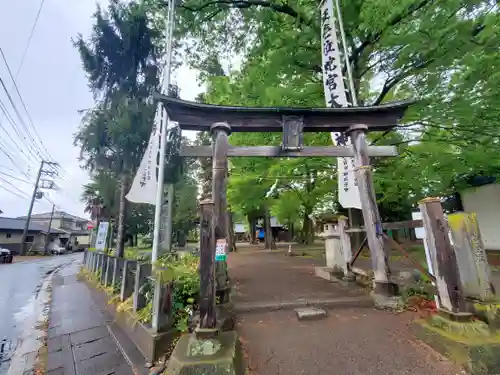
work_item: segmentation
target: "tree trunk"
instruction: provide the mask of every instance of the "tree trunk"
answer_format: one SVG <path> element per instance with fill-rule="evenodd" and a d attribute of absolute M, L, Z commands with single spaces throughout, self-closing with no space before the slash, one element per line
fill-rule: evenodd
<path fill-rule="evenodd" d="M 256 231 L 256 219 L 252 217 L 248 216 L 249 229 L 250 233 L 250 244 L 254 245 L 257 244 Z"/>
<path fill-rule="evenodd" d="M 302 241 L 304 244 L 308 244 L 312 242 L 312 236 L 313 238 L 312 231 L 312 223 L 310 218 L 309 217 L 311 210 L 306 208 L 304 212 L 303 220 L 302 235 Z"/>
<path fill-rule="evenodd" d="M 177 233 L 177 241 L 178 247 L 183 248 L 186 246 L 186 236 L 184 230 L 179 230 Z"/>
<path fill-rule="evenodd" d="M 268 209 L 266 209 L 264 214 L 265 234 L 265 248 L 271 250 L 276 249 L 276 244 L 272 233 L 271 220 L 270 215 Z"/>
<path fill-rule="evenodd" d="M 228 219 L 227 217 L 228 229 L 228 252 L 232 252 L 236 251 L 236 245 L 234 229 L 234 225 L 233 216 L 232 212 L 229 209 L 227 213 Z"/>
<path fill-rule="evenodd" d="M 287 225 L 288 230 L 286 234 L 286 242 L 289 242 L 293 240 L 293 224 L 289 219 Z"/>
<path fill-rule="evenodd" d="M 128 173 L 123 173 L 121 177 L 120 191 L 119 204 L 119 211 L 117 232 L 116 255 L 117 257 L 122 258 L 124 255 L 125 231 L 124 229 L 125 225 L 125 219 L 127 206 L 127 202 L 125 196 L 127 191 L 128 183 Z"/>
<path fill-rule="evenodd" d="M 134 243 L 134 247 L 137 247 L 138 245 L 138 236 L 136 233 L 133 238 Z"/>

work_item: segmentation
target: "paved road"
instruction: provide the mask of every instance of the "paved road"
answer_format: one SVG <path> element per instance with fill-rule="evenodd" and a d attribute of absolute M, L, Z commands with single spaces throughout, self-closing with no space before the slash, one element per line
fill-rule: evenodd
<path fill-rule="evenodd" d="M 19 337 L 23 332 L 24 326 L 24 322 L 29 321 L 33 312 L 33 306 L 39 290 L 43 281 L 52 270 L 64 264 L 69 263 L 82 257 L 82 253 L 50 257 L 46 259 L 29 261 L 20 263 L 8 264 L 0 264 L 0 351 L 3 339 L 4 341 L 4 353 L 0 355 L 0 375 L 6 374 L 9 367 L 11 357 L 19 344 Z"/>

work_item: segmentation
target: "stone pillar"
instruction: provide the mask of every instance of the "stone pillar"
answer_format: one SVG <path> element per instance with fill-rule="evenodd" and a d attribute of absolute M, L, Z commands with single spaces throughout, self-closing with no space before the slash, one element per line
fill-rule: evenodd
<path fill-rule="evenodd" d="M 348 218 L 344 216 L 340 216 L 338 219 L 338 231 L 340 235 L 341 249 L 342 254 L 343 258 L 343 265 L 344 279 L 347 281 L 355 281 L 355 276 L 351 269 L 352 253 L 351 243 L 349 233 L 347 233 L 348 223 Z"/>
<path fill-rule="evenodd" d="M 101 255 L 100 266 L 101 272 L 100 276 L 100 280 L 101 284 L 105 285 L 106 278 L 107 266 L 109 256 L 108 256 L 104 254 Z"/>
<path fill-rule="evenodd" d="M 324 233 L 323 237 L 325 242 L 326 265 L 332 272 L 338 276 L 343 276 L 344 270 L 344 258 L 342 252 L 342 246 L 340 236 L 338 229 L 338 223 L 329 222 L 324 225 Z"/>
<path fill-rule="evenodd" d="M 448 222 L 450 229 L 451 239 L 457 260 L 464 296 L 485 302 L 493 300 L 495 296 L 494 288 L 491 283 L 491 271 L 479 230 L 475 213 L 469 213 L 461 212 L 448 215 Z"/>
<path fill-rule="evenodd" d="M 158 333 L 162 332 L 165 328 L 169 328 L 170 322 L 171 303 L 172 291 L 172 286 L 171 282 L 162 281 L 160 276 L 156 273 L 155 277 L 153 299 L 153 303 L 152 320 L 151 325 L 154 332 Z M 155 273 L 163 271 L 161 269 L 155 269 Z"/>
<path fill-rule="evenodd" d="M 213 144 L 212 177 L 212 196 L 214 207 L 214 216 L 216 228 L 216 238 L 220 240 L 225 240 L 227 245 L 230 236 L 227 209 L 227 187 L 228 165 L 228 148 L 229 146 L 228 139 L 231 129 L 227 123 L 214 123 L 211 128 L 212 135 L 214 140 Z M 227 268 L 227 261 L 225 260 L 217 260 L 215 266 L 217 288 L 217 293 L 222 303 L 229 302 L 230 290 L 228 269 Z"/>
<path fill-rule="evenodd" d="M 125 260 L 123 271 L 122 281 L 120 293 L 120 301 L 124 301 L 130 297 L 133 293 L 134 289 L 134 276 L 130 270 L 134 269 L 137 262 L 135 261 Z"/>
<path fill-rule="evenodd" d="M 145 264 L 137 263 L 135 276 L 133 298 L 133 311 L 137 312 L 137 311 L 142 309 L 146 304 L 146 300 L 141 288 L 147 283 L 147 279 L 151 274 L 151 264 Z"/>
<path fill-rule="evenodd" d="M 104 281 L 104 285 L 107 287 L 111 285 L 112 285 L 112 280 L 113 264 L 113 258 L 107 255 L 106 260 L 105 277 Z"/>
<path fill-rule="evenodd" d="M 118 262 L 118 258 L 114 257 L 113 258 L 113 265 L 112 280 L 112 284 L 113 286 L 117 283 L 119 276 Z"/>

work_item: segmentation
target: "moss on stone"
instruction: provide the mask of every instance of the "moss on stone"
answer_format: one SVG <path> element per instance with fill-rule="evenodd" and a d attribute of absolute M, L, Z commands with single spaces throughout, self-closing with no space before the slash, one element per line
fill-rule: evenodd
<path fill-rule="evenodd" d="M 491 329 L 496 330 L 500 330 L 500 304 L 498 301 L 492 302 L 474 302 L 472 306 L 474 312 L 476 316 L 483 320 L 489 325 Z"/>
<path fill-rule="evenodd" d="M 465 322 L 456 322 L 437 315 L 430 318 L 415 321 L 416 331 L 418 337 L 439 352 L 465 368 L 472 375 L 487 375 L 500 373 L 500 335 L 491 331 L 485 323 L 481 321 Z"/>
<path fill-rule="evenodd" d="M 173 375 L 202 375 L 206 374 L 219 375 L 244 375 L 244 369 L 242 351 L 238 336 L 234 330 L 229 332 L 221 332 L 218 337 L 216 346 L 218 350 L 212 354 L 201 354 L 204 350 L 193 350 L 193 345 L 203 346 L 200 340 L 196 340 L 193 334 L 188 334 L 181 336 L 169 360 L 167 369 L 164 374 Z"/>

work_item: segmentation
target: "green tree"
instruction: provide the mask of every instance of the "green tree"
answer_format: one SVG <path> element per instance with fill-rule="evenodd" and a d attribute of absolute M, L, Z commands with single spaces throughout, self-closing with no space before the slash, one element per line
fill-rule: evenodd
<path fill-rule="evenodd" d="M 498 117 L 499 80 L 498 69 L 500 57 L 497 47 L 500 36 L 498 32 L 499 16 L 496 1 L 478 0 L 469 1 L 447 0 L 438 3 L 430 0 L 398 0 L 390 2 L 355 0 L 341 3 L 356 90 L 361 105 L 376 104 L 403 97 L 422 99 L 407 115 L 404 125 L 394 133 L 370 135 L 377 144 L 397 144 L 401 153 L 398 158 L 374 160 L 376 190 L 382 216 L 387 221 L 405 217 L 418 199 L 429 194 L 443 195 L 456 188 L 453 183 L 457 176 L 474 170 L 492 174 L 498 169 L 496 154 L 499 142 L 496 124 Z M 264 106 L 324 106 L 321 77 L 321 55 L 319 17 L 317 2 L 304 1 L 282 4 L 269 1 L 219 1 L 193 0 L 181 4 L 179 35 L 190 38 L 189 59 L 193 66 L 206 71 L 215 56 L 242 56 L 241 68 L 224 76 L 207 76 L 208 89 L 204 97 L 207 103 Z"/>
<path fill-rule="evenodd" d="M 118 195 L 116 189 L 117 180 L 116 175 L 110 172 L 101 170 L 96 172 L 91 175 L 91 182 L 83 186 L 83 190 L 81 199 L 85 206 L 84 211 L 85 212 L 90 214 L 93 220 L 100 220 L 105 219 L 110 220 L 115 218 L 118 210 Z M 100 208 L 100 210 L 95 210 L 96 206 Z"/>
<path fill-rule="evenodd" d="M 86 157 L 86 166 L 93 169 L 107 167 L 120 175 L 120 191 L 118 225 L 117 256 L 123 256 L 125 236 L 125 223 L 127 203 L 125 197 L 129 182 L 129 174 L 137 168 L 147 143 L 152 124 L 154 107 L 147 101 L 152 91 L 158 87 L 158 56 L 160 51 L 156 44 L 162 33 L 153 27 L 154 23 L 149 22 L 147 8 L 143 3 L 130 2 L 122 3 L 117 0 L 111 0 L 106 12 L 98 5 L 94 17 L 93 32 L 89 40 L 84 40 L 80 34 L 73 43 L 79 52 L 91 88 L 97 101 L 96 107 L 86 116 L 74 142 L 82 147 L 82 152 Z"/>

